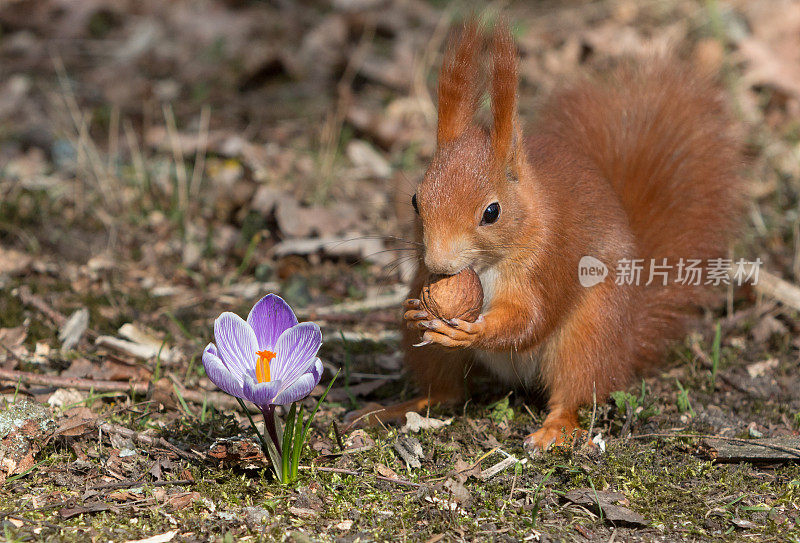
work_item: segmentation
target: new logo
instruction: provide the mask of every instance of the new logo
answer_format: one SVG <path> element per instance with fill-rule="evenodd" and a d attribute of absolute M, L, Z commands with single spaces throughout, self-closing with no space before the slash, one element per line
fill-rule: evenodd
<path fill-rule="evenodd" d="M 582 257 L 579 262 L 578 271 L 578 276 L 581 286 L 588 288 L 604 281 L 608 274 L 608 268 L 603 262 L 596 258 L 588 255 Z"/>

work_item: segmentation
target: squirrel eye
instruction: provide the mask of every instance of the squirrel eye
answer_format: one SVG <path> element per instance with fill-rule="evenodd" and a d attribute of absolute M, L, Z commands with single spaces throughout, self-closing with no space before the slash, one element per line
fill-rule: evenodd
<path fill-rule="evenodd" d="M 491 224 L 497 221 L 500 213 L 500 207 L 499 203 L 495 202 L 489 205 L 485 210 L 482 217 L 481 225 Z"/>
<path fill-rule="evenodd" d="M 417 202 L 417 198 L 416 194 L 414 194 L 411 199 L 411 203 L 416 213 L 419 214 L 419 210 Z"/>

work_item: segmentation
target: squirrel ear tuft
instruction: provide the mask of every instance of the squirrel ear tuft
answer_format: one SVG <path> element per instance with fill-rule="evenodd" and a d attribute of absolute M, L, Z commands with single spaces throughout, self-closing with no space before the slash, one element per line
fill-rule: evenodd
<path fill-rule="evenodd" d="M 496 163 L 500 166 L 507 164 L 516 148 L 521 142 L 521 131 L 518 124 L 517 101 L 518 79 L 518 60 L 516 47 L 508 25 L 503 22 L 496 25 L 493 35 L 492 46 L 492 64 L 491 97 L 493 123 L 491 134 L 492 147 Z"/>
<path fill-rule="evenodd" d="M 438 85 L 438 119 L 437 144 L 440 146 L 456 139 L 461 136 L 470 124 L 478 105 L 479 76 L 478 57 L 482 48 L 482 34 L 474 17 L 465 24 L 457 43 L 451 43 L 445 54 Z"/>

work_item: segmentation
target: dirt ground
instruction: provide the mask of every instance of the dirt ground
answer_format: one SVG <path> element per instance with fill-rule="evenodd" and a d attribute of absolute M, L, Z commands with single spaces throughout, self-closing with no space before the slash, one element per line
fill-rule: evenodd
<path fill-rule="evenodd" d="M 800 46 L 800 1 L 633 0 L 502 2 L 485 5 L 418 0 L 349 0 L 303 1 L 11 0 L 0 6 L 0 541 L 428 541 L 800 541 Z M 434 408 L 420 425 L 352 430 L 343 423 L 344 413 L 371 403 L 410 398 L 414 391 L 402 376 L 398 329 L 411 258 L 402 240 L 410 236 L 411 196 L 435 148 L 435 82 L 450 24 L 474 11 L 491 20 L 501 12 L 510 22 L 521 54 L 520 116 L 534 121 L 538 105 L 559 82 L 665 49 L 719 75 L 745 144 L 744 176 L 750 202 L 744 229 L 731 254 L 764 263 L 760 286 L 723 289 L 689 336 L 669 353 L 661 370 L 580 414 L 601 446 L 528 457 L 521 440 L 543 421 L 542 400 L 526 390 L 508 390 L 479 380 L 464 408 Z M 239 406 L 207 380 L 199 357 L 222 310 L 243 314 L 268 291 L 281 294 L 301 316 L 322 326 L 325 373 L 314 397 L 341 371 L 313 426 L 296 485 L 276 483 Z"/>

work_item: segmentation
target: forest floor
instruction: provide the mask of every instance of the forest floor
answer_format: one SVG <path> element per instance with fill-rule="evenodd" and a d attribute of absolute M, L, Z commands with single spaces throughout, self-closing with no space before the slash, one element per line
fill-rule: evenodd
<path fill-rule="evenodd" d="M 718 73 L 746 144 L 747 222 L 733 255 L 763 262 L 763 272 L 781 288 L 729 287 L 683 342 L 670 352 L 661 370 L 580 414 L 602 447 L 556 450 L 530 458 L 521 443 L 545 418 L 541 399 L 523 389 L 509 390 L 478 380 L 465 407 L 433 409 L 417 431 L 409 426 L 347 429 L 344 414 L 369 403 L 410 398 L 415 392 L 402 375 L 398 320 L 411 262 L 401 240 L 410 236 L 411 194 L 435 148 L 435 79 L 450 22 L 468 14 L 468 4 L 423 1 L 343 0 L 321 1 L 45 1 L 0 3 L 0 540 L 15 541 L 385 541 L 800 541 L 800 295 L 800 3 L 793 1 L 554 1 L 502 3 L 521 51 L 520 117 L 533 121 L 537 106 L 559 82 L 670 46 L 681 57 Z M 280 293 L 304 320 L 318 321 L 323 330 L 324 381 L 306 402 L 311 407 L 337 371 L 341 371 L 314 421 L 296 485 L 279 485 L 252 440 L 247 416 L 206 378 L 199 357 L 222 310 L 244 315 L 267 292 Z"/>

